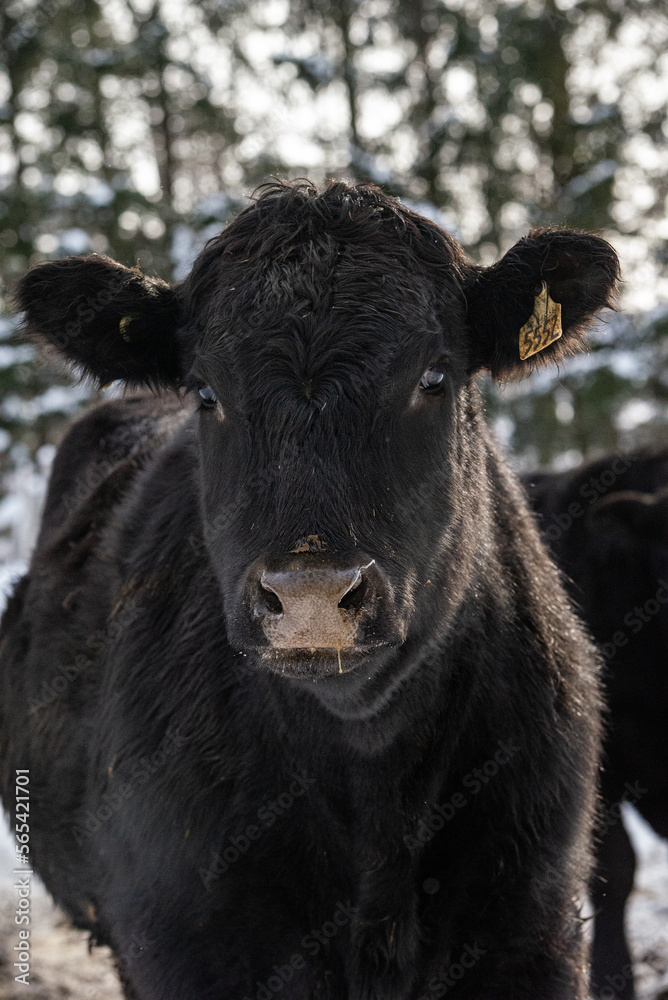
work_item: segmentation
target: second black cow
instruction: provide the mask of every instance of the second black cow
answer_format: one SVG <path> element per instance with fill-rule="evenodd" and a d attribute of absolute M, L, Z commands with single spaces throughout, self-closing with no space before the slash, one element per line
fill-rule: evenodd
<path fill-rule="evenodd" d="M 603 802 L 596 836 L 597 863 L 591 896 L 596 910 L 592 962 L 592 985 L 595 997 L 635 1000 L 632 960 L 624 928 L 625 905 L 634 883 L 635 853 L 621 818 L 620 802 L 631 801 L 659 835 L 668 837 L 668 558 L 668 450 L 655 450 L 622 455 L 608 455 L 573 471 L 559 473 L 539 472 L 524 478 L 544 534 L 567 577 L 574 600 L 600 646 L 605 661 L 604 678 L 608 702 L 608 714 L 602 776 Z"/>

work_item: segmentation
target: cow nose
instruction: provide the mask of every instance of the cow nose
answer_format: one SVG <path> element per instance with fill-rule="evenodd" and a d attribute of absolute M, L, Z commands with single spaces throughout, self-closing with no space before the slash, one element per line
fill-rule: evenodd
<path fill-rule="evenodd" d="M 367 564 L 341 567 L 286 568 L 272 571 L 265 568 L 259 575 L 253 610 L 262 623 L 265 635 L 271 645 L 276 648 L 349 648 L 357 644 L 360 621 L 369 615 L 379 596 L 378 575 L 374 561 L 370 560 Z"/>

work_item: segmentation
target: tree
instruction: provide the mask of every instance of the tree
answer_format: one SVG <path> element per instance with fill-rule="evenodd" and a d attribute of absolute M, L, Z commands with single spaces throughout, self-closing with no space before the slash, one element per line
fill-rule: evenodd
<path fill-rule="evenodd" d="M 0 15 L 0 338 L 0 472 L 12 446 L 22 442 L 30 451 L 56 438 L 86 392 L 49 391 L 63 379 L 34 364 L 26 346 L 9 344 L 10 289 L 17 276 L 40 258 L 74 252 L 103 252 L 168 279 L 182 276 L 201 242 L 219 228 L 257 184 L 271 176 L 341 176 L 375 182 L 427 212 L 461 238 L 475 259 L 489 264 L 530 226 L 558 224 L 601 231 L 623 251 L 626 267 L 626 301 L 641 310 L 668 293 L 664 204 L 668 192 L 665 63 L 668 17 L 662 0 L 268 0 L 202 0 L 9 0 Z M 489 410 L 509 443 L 525 461 L 574 461 L 578 454 L 665 434 L 665 388 L 661 369 L 667 325 L 660 310 L 652 317 L 607 324 L 597 341 L 593 363 L 567 365 L 559 382 L 538 377 L 499 393 L 489 389 Z M 643 357 L 642 382 L 630 362 L 624 370 L 614 358 Z"/>

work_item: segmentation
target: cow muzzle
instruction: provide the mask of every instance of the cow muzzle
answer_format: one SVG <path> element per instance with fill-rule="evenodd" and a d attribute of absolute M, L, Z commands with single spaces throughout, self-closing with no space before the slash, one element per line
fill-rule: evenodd
<path fill-rule="evenodd" d="M 252 614 L 261 627 L 268 646 L 276 650 L 307 650 L 313 653 L 320 650 L 351 651 L 379 643 L 373 629 L 379 618 L 390 609 L 390 588 L 383 574 L 371 558 L 350 563 L 334 565 L 321 562 L 318 556 L 308 555 L 282 565 L 265 565 L 256 569 L 249 580 Z"/>

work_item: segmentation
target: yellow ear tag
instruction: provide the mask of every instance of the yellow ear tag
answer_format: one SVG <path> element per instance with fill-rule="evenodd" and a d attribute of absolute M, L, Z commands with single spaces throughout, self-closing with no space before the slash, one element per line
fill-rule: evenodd
<path fill-rule="evenodd" d="M 561 317 L 561 304 L 555 302 L 550 298 L 546 281 L 542 283 L 540 292 L 535 298 L 533 311 L 528 321 L 522 326 L 519 336 L 519 352 L 521 360 L 525 360 L 548 347 L 562 336 Z"/>
<path fill-rule="evenodd" d="M 122 317 L 119 323 L 119 329 L 121 336 L 126 342 L 130 342 L 130 338 L 126 331 L 128 327 L 132 321 L 133 317 L 129 315 Z"/>

